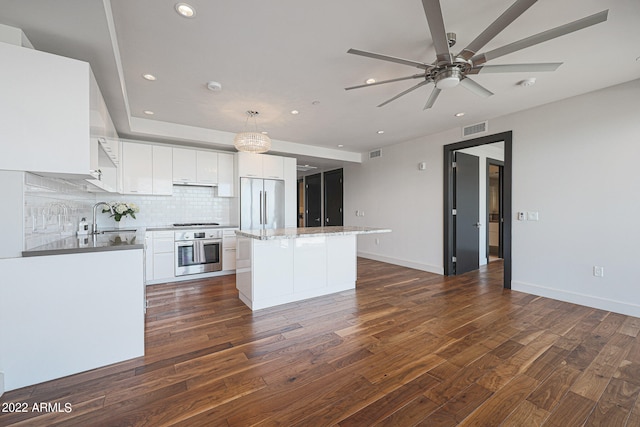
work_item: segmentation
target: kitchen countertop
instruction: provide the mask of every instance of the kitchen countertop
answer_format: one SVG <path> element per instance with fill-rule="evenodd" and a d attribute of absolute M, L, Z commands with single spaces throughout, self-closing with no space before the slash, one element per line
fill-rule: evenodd
<path fill-rule="evenodd" d="M 107 229 L 105 233 L 101 234 L 80 236 L 71 236 L 40 246 L 22 252 L 22 257 L 55 255 L 105 251 L 122 250 L 143 249 L 145 228 L 141 228 L 134 231 L 121 231 L 113 229 Z"/>
<path fill-rule="evenodd" d="M 346 235 L 368 234 L 383 233 L 391 232 L 391 229 L 351 226 L 331 226 L 327 227 L 318 227 L 294 228 L 296 227 L 264 230 L 236 230 L 236 235 L 261 240 L 288 239 L 310 237 Z"/>
<path fill-rule="evenodd" d="M 180 226 L 167 225 L 163 226 L 154 226 L 145 228 L 148 231 L 173 231 L 184 230 L 205 229 L 225 229 L 238 228 L 238 225 L 215 225 L 217 226 L 208 225 L 181 226 Z"/>

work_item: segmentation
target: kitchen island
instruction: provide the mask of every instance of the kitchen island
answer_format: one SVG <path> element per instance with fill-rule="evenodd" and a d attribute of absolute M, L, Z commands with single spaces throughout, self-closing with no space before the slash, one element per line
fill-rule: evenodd
<path fill-rule="evenodd" d="M 363 227 L 339 227 L 286 228 L 269 230 L 237 230 L 236 286 L 239 292 L 239 297 L 251 310 L 256 310 L 351 289 L 355 289 L 357 270 L 357 235 L 391 232 L 390 229 Z"/>

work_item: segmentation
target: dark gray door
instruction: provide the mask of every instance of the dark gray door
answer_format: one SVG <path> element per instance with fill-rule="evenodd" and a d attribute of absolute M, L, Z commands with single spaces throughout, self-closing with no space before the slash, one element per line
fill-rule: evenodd
<path fill-rule="evenodd" d="M 343 169 L 338 169 L 336 170 L 324 173 L 324 191 L 325 213 L 325 226 L 343 226 Z"/>
<path fill-rule="evenodd" d="M 456 152 L 455 157 L 456 164 L 454 177 L 455 183 L 455 206 L 456 212 L 454 224 L 455 246 L 455 255 L 456 259 L 455 274 L 460 274 L 479 269 L 479 230 L 480 226 L 479 217 L 479 157 L 463 153 Z"/>
<path fill-rule="evenodd" d="M 322 225 L 322 203 L 321 180 L 321 175 L 320 173 L 308 176 L 305 179 L 305 196 L 306 216 L 305 227 L 318 227 Z"/>

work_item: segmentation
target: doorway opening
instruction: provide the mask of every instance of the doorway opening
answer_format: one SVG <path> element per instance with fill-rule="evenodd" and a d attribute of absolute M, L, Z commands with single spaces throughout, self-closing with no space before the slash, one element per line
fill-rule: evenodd
<path fill-rule="evenodd" d="M 479 264 L 481 245 L 473 243 L 482 230 L 488 230 L 490 222 L 472 202 L 469 209 L 464 207 L 468 201 L 467 196 L 456 197 L 457 193 L 465 194 L 466 189 L 473 187 L 473 182 L 465 178 L 454 162 L 459 152 L 468 149 L 496 143 L 503 143 L 504 147 L 502 165 L 502 237 L 501 242 L 502 256 L 504 260 L 504 288 L 511 289 L 511 270 L 512 184 L 512 131 L 501 133 L 463 141 L 444 146 L 444 271 L 447 276 L 459 274 L 473 267 L 465 266 L 460 268 L 458 256 L 464 257 L 464 261 L 473 260 L 474 255 Z M 458 206 L 461 202 L 460 208 L 475 212 L 475 217 L 458 216 Z M 481 252 L 490 251 L 489 240 L 490 236 L 486 235 L 480 240 L 484 240 Z M 479 162 L 479 158 L 473 159 L 467 158 L 464 163 L 470 163 L 472 168 Z M 479 182 L 479 173 L 472 170 L 466 177 L 475 175 Z M 469 248 L 476 248 L 474 253 L 468 252 Z M 475 184 L 478 190 L 479 185 Z"/>
<path fill-rule="evenodd" d="M 487 245 L 486 249 L 487 259 L 487 263 L 498 260 L 503 258 L 503 239 L 504 233 L 503 228 L 504 218 L 503 214 L 504 204 L 504 162 L 496 159 L 487 158 L 486 169 L 486 193 L 487 197 L 486 206 L 486 239 Z"/>

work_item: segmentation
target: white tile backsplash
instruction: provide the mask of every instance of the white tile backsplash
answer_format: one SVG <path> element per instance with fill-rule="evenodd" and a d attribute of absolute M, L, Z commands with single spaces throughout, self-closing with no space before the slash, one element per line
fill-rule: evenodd
<path fill-rule="evenodd" d="M 238 216 L 237 198 L 224 198 L 216 197 L 216 187 L 182 186 L 173 186 L 173 196 L 159 196 L 123 195 L 108 193 L 90 193 L 82 186 L 64 180 L 27 173 L 25 177 L 24 219 L 25 229 L 25 250 L 49 243 L 66 236 L 75 235 L 80 220 L 83 216 L 88 222 L 92 222 L 92 207 L 97 201 L 112 202 L 118 201 L 136 203 L 141 210 L 136 215 L 136 219 L 126 218 L 121 221 L 121 227 L 159 227 L 178 223 L 201 222 L 215 222 L 225 225 L 236 225 Z M 98 228 L 113 228 L 117 223 L 106 213 L 102 213 L 102 209 L 98 209 L 97 220 Z"/>

